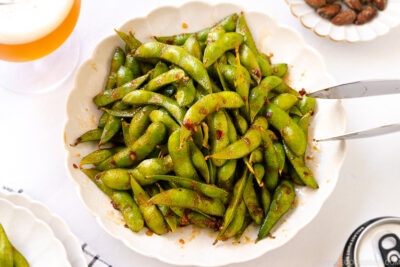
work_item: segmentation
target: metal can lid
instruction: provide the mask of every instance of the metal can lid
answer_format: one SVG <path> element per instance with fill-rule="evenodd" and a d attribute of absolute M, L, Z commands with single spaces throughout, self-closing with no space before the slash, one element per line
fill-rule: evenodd
<path fill-rule="evenodd" d="M 400 218 L 396 217 L 381 217 L 370 220 L 358 227 L 351 235 L 346 243 L 343 253 L 342 263 L 344 267 L 364 267 L 377 266 L 381 267 L 392 266 L 400 266 Z"/>

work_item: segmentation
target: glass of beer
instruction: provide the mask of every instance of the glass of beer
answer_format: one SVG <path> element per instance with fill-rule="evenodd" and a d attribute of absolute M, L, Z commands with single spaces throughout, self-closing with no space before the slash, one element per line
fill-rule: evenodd
<path fill-rule="evenodd" d="M 79 60 L 79 46 L 75 36 L 71 35 L 79 17 L 81 0 L 0 0 L 0 88 L 8 89 L 13 91 L 27 93 L 42 93 L 55 88 L 65 81 L 74 70 Z"/>

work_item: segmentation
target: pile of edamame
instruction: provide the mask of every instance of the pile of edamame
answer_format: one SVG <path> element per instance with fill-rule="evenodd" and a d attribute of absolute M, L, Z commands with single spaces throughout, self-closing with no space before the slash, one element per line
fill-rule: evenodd
<path fill-rule="evenodd" d="M 3 267 L 28 267 L 30 266 L 28 262 L 22 254 L 13 246 L 9 240 L 5 231 L 2 225 L 0 223 L 0 266 Z"/>
<path fill-rule="evenodd" d="M 315 99 L 307 97 L 288 86 L 281 78 L 287 73 L 287 64 L 272 65 L 268 56 L 258 51 L 243 14 L 231 14 L 212 27 L 197 32 L 155 38 L 152 42 L 142 43 L 131 33 L 116 31 L 125 43 L 125 51 L 117 46 L 111 60 L 110 71 L 104 90 L 94 97 L 94 103 L 104 111 L 98 123 L 98 128 L 87 132 L 77 139 L 76 144 L 89 141 L 98 142 L 99 149 L 85 156 L 80 163 L 81 170 L 111 199 L 113 206 L 121 212 L 128 228 L 137 233 L 146 225 L 152 232 L 161 235 L 185 225 L 190 224 L 219 231 L 216 241 L 234 237 L 239 240 L 248 225 L 253 222 L 260 226 L 257 241 L 267 236 L 272 228 L 292 206 L 295 198 L 294 184 L 319 188 L 304 159 L 307 143 L 307 128 L 315 106 Z M 81 168 L 91 163 L 94 168 Z"/>

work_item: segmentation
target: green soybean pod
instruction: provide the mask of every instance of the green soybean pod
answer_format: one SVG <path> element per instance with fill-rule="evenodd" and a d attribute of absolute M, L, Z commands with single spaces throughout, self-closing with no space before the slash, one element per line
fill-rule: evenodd
<path fill-rule="evenodd" d="M 237 56 L 236 73 L 235 80 L 234 84 L 236 92 L 241 96 L 245 104 L 241 109 L 242 113 L 247 117 L 249 117 L 249 100 L 248 102 L 250 87 L 250 82 L 251 80 L 249 72 L 245 68 L 241 66 L 241 63 L 239 59 L 239 56 Z"/>
<path fill-rule="evenodd" d="M 168 175 L 155 175 L 148 177 L 150 179 L 164 181 L 171 182 L 184 188 L 193 190 L 198 192 L 204 195 L 212 198 L 216 198 L 220 199 L 224 201 L 228 199 L 229 193 L 223 189 L 220 188 L 214 185 L 211 185 L 199 182 L 192 179 L 187 178 L 183 177 Z"/>
<path fill-rule="evenodd" d="M 99 108 L 104 111 L 110 115 L 115 117 L 124 118 L 131 118 L 137 113 L 140 108 L 138 107 L 136 107 L 128 109 L 121 110 L 117 109 L 109 109 L 102 107 L 103 108 Z M 115 103 L 119 103 L 121 102 L 117 102 Z"/>
<path fill-rule="evenodd" d="M 311 113 L 308 113 L 303 116 L 302 116 L 298 122 L 299 125 L 303 131 L 307 139 L 308 135 L 309 121 L 309 119 L 311 115 Z"/>
<path fill-rule="evenodd" d="M 187 51 L 192 55 L 201 60 L 202 52 L 200 45 L 195 34 L 192 34 L 185 42 L 183 46 L 183 48 Z"/>
<path fill-rule="evenodd" d="M 191 223 L 201 228 L 208 228 L 213 230 L 216 231 L 218 230 L 218 221 L 213 218 L 209 218 L 197 212 L 192 211 L 188 209 L 184 210 L 187 214 L 187 220 Z"/>
<path fill-rule="evenodd" d="M 285 165 L 285 160 L 286 158 L 284 149 L 282 144 L 278 141 L 274 141 L 273 144 L 277 157 L 277 158 L 279 165 L 279 174 L 281 174 Z"/>
<path fill-rule="evenodd" d="M 319 187 L 315 179 L 310 170 L 306 167 L 303 156 L 296 156 L 294 153 L 286 143 L 285 141 L 283 144 L 287 157 L 294 168 L 296 172 L 300 178 L 306 185 L 311 187 L 312 188 L 316 189 Z"/>
<path fill-rule="evenodd" d="M 316 103 L 316 99 L 311 97 L 303 96 L 301 100 L 299 101 L 298 106 L 299 109 L 303 115 L 308 114 L 306 113 L 311 113 L 314 111 Z"/>
<path fill-rule="evenodd" d="M 105 160 L 111 156 L 113 155 L 113 151 L 110 149 L 99 149 L 101 150 L 96 150 L 92 152 L 84 157 L 82 159 L 79 164 L 79 166 L 85 165 L 86 164 L 97 164 Z"/>
<path fill-rule="evenodd" d="M 168 140 L 168 150 L 172 159 L 173 163 L 174 169 L 175 174 L 179 176 L 190 178 L 197 180 L 199 180 L 199 178 L 195 168 L 194 167 L 190 156 L 190 152 L 189 143 L 186 141 L 180 149 L 180 135 L 181 131 L 177 130 L 171 134 Z"/>
<path fill-rule="evenodd" d="M 106 186 L 102 181 L 99 176 L 97 171 L 93 169 L 81 169 L 81 171 L 87 175 L 97 186 L 98 188 L 111 198 L 113 204 L 122 214 L 127 225 L 132 231 L 137 232 L 141 230 L 144 225 L 144 221 L 139 209 L 138 205 L 136 203 L 133 199 L 130 193 L 121 191 L 113 190 Z"/>
<path fill-rule="evenodd" d="M 129 34 L 127 34 L 121 31 L 114 29 L 114 30 L 125 43 L 129 48 L 130 50 L 134 50 L 140 46 L 141 44 L 141 42 L 135 38 L 135 36 L 131 33 L 133 32 L 129 32 Z"/>
<path fill-rule="evenodd" d="M 295 194 L 294 187 L 292 183 L 286 180 L 281 182 L 281 184 L 277 188 L 274 194 L 269 211 L 264 220 L 259 231 L 258 236 L 256 242 L 262 239 L 268 235 L 273 227 L 279 220 L 292 206 L 294 202 Z"/>
<path fill-rule="evenodd" d="M 119 167 L 128 167 L 144 159 L 155 147 L 163 141 L 166 134 L 166 129 L 164 125 L 160 122 L 157 122 L 150 124 L 146 131 L 133 145 L 122 150 L 98 165 L 97 169 L 102 171 Z"/>
<path fill-rule="evenodd" d="M 220 151 L 228 145 L 229 145 L 228 128 L 228 123 L 225 114 L 221 109 L 213 114 L 209 115 L 208 126 L 209 126 L 211 142 L 211 153 L 214 154 Z M 219 167 L 221 166 L 227 161 L 225 160 L 212 159 L 214 166 Z"/>
<path fill-rule="evenodd" d="M 245 231 L 250 224 L 251 224 L 252 220 L 249 214 L 248 213 L 247 211 L 245 215 L 244 221 L 240 230 L 236 233 L 235 238 L 236 240 L 240 242 L 242 236 Z"/>
<path fill-rule="evenodd" d="M 285 63 L 281 63 L 279 64 L 273 65 L 272 70 L 273 68 L 273 75 L 277 76 L 281 78 L 282 77 L 286 74 L 288 69 L 288 65 Z"/>
<path fill-rule="evenodd" d="M 264 214 L 266 216 L 269 210 L 271 202 L 271 196 L 269 191 L 265 184 L 264 186 L 261 187 L 260 193 L 260 197 L 263 208 Z"/>
<path fill-rule="evenodd" d="M 271 102 L 281 108 L 282 110 L 287 111 L 292 107 L 298 102 L 298 98 L 295 95 L 287 93 L 283 93 L 273 98 Z"/>
<path fill-rule="evenodd" d="M 168 72 L 169 70 L 168 65 L 161 61 L 159 61 L 155 66 L 150 75 L 150 80 L 154 79 L 155 78 L 164 73 Z"/>
<path fill-rule="evenodd" d="M 115 136 L 117 132 L 121 129 L 121 120 L 117 117 L 110 115 L 109 115 L 106 123 L 102 132 L 101 138 L 100 139 L 99 146 L 104 144 L 108 142 L 111 138 Z"/>
<path fill-rule="evenodd" d="M 244 36 L 244 43 L 252 50 L 254 54 L 258 54 L 258 51 L 256 45 L 249 29 L 243 13 L 242 11 L 237 21 L 236 29 L 236 33 L 237 32 Z"/>
<path fill-rule="evenodd" d="M 135 53 L 135 57 L 142 58 L 157 58 L 165 60 L 180 67 L 188 73 L 190 77 L 196 81 L 209 93 L 213 92 L 212 91 L 211 83 L 207 71 L 203 65 L 200 60 L 193 56 L 183 48 L 175 46 L 165 44 L 157 42 L 149 42 L 142 45 L 137 49 Z"/>
<path fill-rule="evenodd" d="M 237 168 L 237 160 L 228 160 L 225 164 L 217 169 L 217 175 L 216 173 L 217 179 L 217 185 L 222 188 L 223 188 L 228 191 L 232 191 L 235 176 Z"/>
<path fill-rule="evenodd" d="M 260 163 L 255 163 L 253 167 L 254 173 L 254 177 L 255 177 L 257 182 L 259 186 L 263 186 L 263 179 L 265 175 L 265 170 L 264 165 Z"/>
<path fill-rule="evenodd" d="M 132 75 L 134 79 L 140 76 L 141 75 L 141 71 L 139 62 L 138 61 L 132 54 L 129 54 L 126 56 L 125 67 L 129 68 L 132 73 Z"/>
<path fill-rule="evenodd" d="M 160 204 L 168 206 L 187 208 L 207 214 L 212 215 L 219 216 L 223 216 L 225 211 L 225 207 L 222 201 L 218 199 L 209 198 L 196 192 L 195 191 L 183 188 L 172 188 L 161 193 L 151 198 L 148 202 L 150 204 Z"/>
<path fill-rule="evenodd" d="M 238 206 L 239 206 L 242 199 L 243 193 L 248 177 L 249 177 L 247 168 L 245 168 L 242 175 L 238 181 L 236 183 L 234 187 L 233 194 L 233 195 L 227 208 L 225 212 L 224 217 L 223 223 L 220 229 L 220 231 L 214 243 L 214 244 L 220 239 L 227 229 L 234 218 L 237 212 Z"/>
<path fill-rule="evenodd" d="M 243 200 L 241 200 L 234 218 L 228 227 L 225 232 L 221 237 L 221 241 L 222 239 L 223 241 L 235 236 L 241 229 L 245 220 L 247 209 L 245 204 Z"/>
<path fill-rule="evenodd" d="M 243 107 L 244 103 L 240 95 L 235 92 L 226 91 L 222 92 L 216 93 L 206 95 L 191 106 L 184 116 L 181 131 L 180 143 L 182 147 L 184 141 L 194 132 L 196 128 L 209 114 L 214 113 L 217 109 L 224 108 L 238 108 Z"/>
<path fill-rule="evenodd" d="M 30 266 L 28 262 L 24 256 L 14 247 L 12 248 L 13 254 L 13 266 L 16 267 L 28 267 Z"/>
<path fill-rule="evenodd" d="M 155 233 L 160 235 L 165 234 L 169 231 L 165 223 L 163 216 L 156 206 L 149 202 L 150 197 L 143 189 L 131 174 L 131 185 L 134 197 L 139 206 L 139 208 L 143 216 L 145 221 L 148 228 Z"/>
<path fill-rule="evenodd" d="M 154 175 L 163 175 L 173 171 L 173 164 L 171 156 L 168 155 L 162 158 L 152 158 L 146 159 L 140 162 L 134 169 L 130 170 L 125 170 L 127 176 L 130 174 L 134 176 L 135 179 L 140 185 L 145 186 L 156 182 L 158 181 L 153 179 L 147 178 Z M 112 170 L 109 170 L 104 173 L 106 173 Z"/>
<path fill-rule="evenodd" d="M 289 175 L 293 182 L 293 183 L 301 186 L 305 186 L 305 184 L 299 176 L 293 166 L 290 165 L 288 168 Z"/>
<path fill-rule="evenodd" d="M 178 225 L 179 221 L 178 217 L 174 214 L 170 208 L 164 205 L 157 205 L 158 209 L 159 209 L 172 232 L 176 232 L 175 231 Z M 162 188 L 155 185 L 151 185 L 146 188 L 146 190 L 150 196 L 151 197 L 152 197 L 158 194 L 162 191 L 165 191 Z"/>
<path fill-rule="evenodd" d="M 170 135 L 173 132 L 180 129 L 180 127 L 169 114 L 165 109 L 162 108 L 158 110 L 153 110 L 149 115 L 151 121 L 154 122 L 162 122 L 166 127 Z"/>
<path fill-rule="evenodd" d="M 262 53 L 260 53 L 256 55 L 257 61 L 260 67 L 263 78 L 264 77 L 272 75 L 273 71 L 272 66 L 271 68 L 270 60 L 268 56 Z"/>
<path fill-rule="evenodd" d="M 262 75 L 260 67 L 258 63 L 256 55 L 246 44 L 242 44 L 240 47 L 239 51 L 240 59 L 241 64 L 246 68 L 255 81 L 259 84 L 261 80 Z"/>
<path fill-rule="evenodd" d="M 225 116 L 227 121 L 228 129 L 227 135 L 230 143 L 237 141 L 238 137 L 236 129 L 232 121 L 232 119 L 229 114 L 225 111 L 224 112 Z"/>
<path fill-rule="evenodd" d="M 222 38 L 226 32 L 224 28 L 220 26 L 216 26 L 218 27 L 215 27 L 208 33 L 206 43 L 207 45 L 216 41 Z"/>
<path fill-rule="evenodd" d="M 108 118 L 108 114 L 107 112 L 103 112 L 99 119 L 98 124 L 98 128 L 102 128 L 100 129 L 104 128 L 106 122 Z"/>
<path fill-rule="evenodd" d="M 284 82 L 283 82 L 277 86 L 273 90 L 273 92 L 279 94 L 285 93 L 289 93 L 297 96 L 298 97 L 302 96 L 299 93 Z"/>
<path fill-rule="evenodd" d="M 263 162 L 263 153 L 262 148 L 257 148 L 257 149 L 251 152 L 249 159 L 250 164 L 255 163 L 259 163 Z"/>
<path fill-rule="evenodd" d="M 210 182 L 210 174 L 207 163 L 202 152 L 201 151 L 194 142 L 190 141 L 189 142 L 190 152 L 193 165 L 202 176 L 208 185 Z"/>
<path fill-rule="evenodd" d="M 127 67 L 123 65 L 118 69 L 117 74 L 117 78 L 116 83 L 117 87 L 119 87 L 128 82 L 132 81 L 133 79 L 133 74 L 131 70 Z"/>
<path fill-rule="evenodd" d="M 125 96 L 122 100 L 125 103 L 133 105 L 155 105 L 163 107 L 176 119 L 179 124 L 181 124 L 185 115 L 186 110 L 180 107 L 179 106 L 176 101 L 170 98 L 158 93 L 142 90 L 137 90 L 132 92 L 131 92 Z"/>
<path fill-rule="evenodd" d="M 210 184 L 214 184 L 216 183 L 217 173 L 217 169 L 215 165 L 213 163 L 211 158 L 209 158 L 208 160 L 207 158 L 207 163 L 210 175 Z"/>
<path fill-rule="evenodd" d="M 129 138 L 129 126 L 130 126 L 128 122 L 126 122 L 122 117 L 121 120 L 121 126 L 124 142 L 126 146 L 130 146 L 132 143 L 130 139 Z"/>
<path fill-rule="evenodd" d="M 141 86 L 147 79 L 149 75 L 149 73 L 146 74 L 135 79 L 117 88 L 113 89 L 108 89 L 101 92 L 94 97 L 93 101 L 97 106 L 102 107 L 121 99 L 130 92 L 135 90 Z"/>
<path fill-rule="evenodd" d="M 239 47 L 243 41 L 243 36 L 240 34 L 232 32 L 227 32 L 229 33 L 225 33 L 222 37 L 215 41 L 214 42 L 208 43 L 205 49 L 203 57 L 203 63 L 206 68 L 210 66 L 220 57 L 227 51 L 235 48 L 236 46 Z"/>
<path fill-rule="evenodd" d="M 267 116 L 268 121 L 275 129 L 279 131 L 281 135 L 285 142 L 288 146 L 295 154 L 295 155 L 300 156 L 304 154 L 307 146 L 307 141 L 305 135 L 303 131 L 290 117 L 287 113 L 274 104 L 271 103 L 267 105 L 267 113 L 266 118 Z"/>
<path fill-rule="evenodd" d="M 125 64 L 125 54 L 123 50 L 119 47 L 118 46 L 115 50 L 113 55 L 111 59 L 110 69 L 108 78 L 106 82 L 105 90 L 114 88 L 116 84 L 117 78 L 117 72 L 120 67 Z"/>
<path fill-rule="evenodd" d="M 243 135 L 245 134 L 249 127 L 247 121 L 240 113 L 238 109 L 236 109 L 232 111 L 232 113 L 235 119 L 235 124 L 237 128 L 238 129 L 240 134 Z"/>
<path fill-rule="evenodd" d="M 196 88 L 194 87 L 193 80 L 191 79 L 182 79 L 178 84 L 178 86 L 175 97 L 179 106 L 182 107 L 186 107 L 190 105 L 194 101 L 196 93 Z"/>
<path fill-rule="evenodd" d="M 297 106 L 294 106 L 290 108 L 289 113 L 289 114 L 293 116 L 293 115 L 301 117 L 303 115 Z"/>
<path fill-rule="evenodd" d="M 175 68 L 168 71 L 157 76 L 149 81 L 143 88 L 144 90 L 151 91 L 155 91 L 166 85 L 176 82 L 177 82 L 184 78 L 185 74 L 184 70 L 177 68 Z"/>
<path fill-rule="evenodd" d="M 139 109 L 139 110 L 134 116 L 131 121 L 129 128 L 129 137 L 130 143 L 134 143 L 137 139 L 141 137 L 151 123 L 150 117 L 150 113 L 156 109 L 156 107 L 151 105 L 149 105 L 144 107 Z"/>
<path fill-rule="evenodd" d="M 279 174 L 279 163 L 277 153 L 273 144 L 273 142 L 269 134 L 267 133 L 270 131 L 266 131 L 263 135 L 264 155 L 265 165 L 266 167 L 265 172 L 265 176 L 264 180 L 266 185 L 269 190 L 273 191 L 277 185 L 278 184 Z"/>
<path fill-rule="evenodd" d="M 94 129 L 86 132 L 76 139 L 75 143 L 72 145 L 75 146 L 81 143 L 92 141 L 96 141 L 100 140 L 103 130 L 104 129 Z"/>
<path fill-rule="evenodd" d="M 131 189 L 130 178 L 127 171 L 123 169 L 111 169 L 99 174 L 100 177 L 104 184 L 108 187 L 115 190 L 127 190 Z"/>
<path fill-rule="evenodd" d="M 0 223 L 0 265 L 6 267 L 13 267 L 13 255 L 12 246 L 8 239 L 8 238 L 4 229 L 2 225 Z"/>
<path fill-rule="evenodd" d="M 252 89 L 249 96 L 250 119 L 252 122 L 261 109 L 265 104 L 268 100 L 268 93 L 274 88 L 279 85 L 282 81 L 279 77 L 273 76 L 268 76 L 262 80 L 260 84 Z"/>
<path fill-rule="evenodd" d="M 259 225 L 262 223 L 263 217 L 263 211 L 257 197 L 255 189 L 254 190 L 253 176 L 251 173 L 249 177 L 247 180 L 246 185 L 243 192 L 243 199 L 251 217 L 256 224 Z"/>

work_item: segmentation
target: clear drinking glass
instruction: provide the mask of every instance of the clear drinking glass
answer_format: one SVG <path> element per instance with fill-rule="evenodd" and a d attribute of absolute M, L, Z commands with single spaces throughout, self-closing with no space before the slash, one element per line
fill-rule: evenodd
<path fill-rule="evenodd" d="M 41 93 L 49 91 L 55 88 L 65 81 L 75 68 L 79 59 L 79 46 L 76 36 L 72 33 L 79 16 L 81 4 L 81 0 L 0 0 L 0 88 L 25 93 Z"/>

